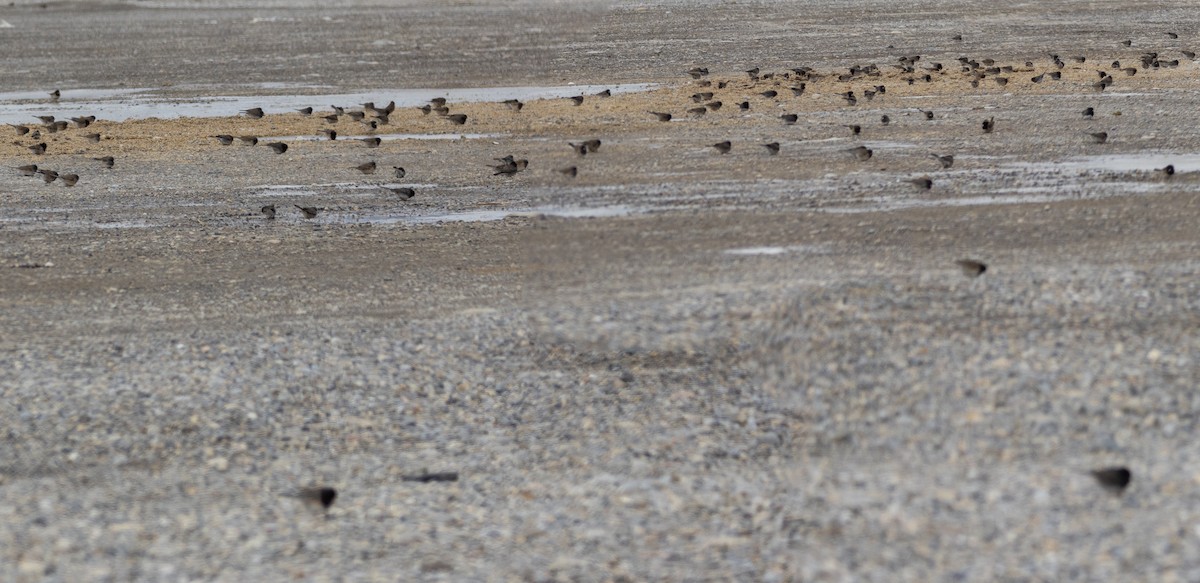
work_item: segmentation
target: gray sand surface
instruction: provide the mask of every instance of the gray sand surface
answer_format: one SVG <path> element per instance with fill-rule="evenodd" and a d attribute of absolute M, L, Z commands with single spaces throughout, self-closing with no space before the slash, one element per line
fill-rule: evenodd
<path fill-rule="evenodd" d="M 184 99 L 263 95 L 320 95 L 418 88 L 657 84 L 653 90 L 604 98 L 530 100 L 519 114 L 496 103 L 451 104 L 469 117 L 462 127 L 406 106 L 381 133 L 469 133 L 476 138 L 387 140 L 376 150 L 354 141 L 290 141 L 287 153 L 215 142 L 211 135 L 297 136 L 336 126 L 344 136 L 373 133 L 346 119 L 333 126 L 283 110 L 264 117 L 96 122 L 102 141 L 91 145 L 76 128 L 46 136 L 47 154 L 28 153 L 31 138 L 0 129 L 0 581 L 1200 581 L 1200 393 L 1196 393 L 1200 339 L 1200 131 L 1196 131 L 1199 25 L 1192 3 L 1056 2 L 403 2 L 274 2 L 17 2 L 0 10 L 6 93 L 147 87 Z M 1121 495 L 1102 489 L 1088 471 L 1126 465 L 1134 480 Z M 970 86 L 958 55 L 1015 67 Z M 17 173 L 27 163 L 81 176 L 74 188 Z M 782 73 L 804 64 L 824 74 L 797 97 Z M 489 164 L 508 153 L 531 162 L 516 176 L 494 176 Z M 308 487 L 337 488 L 330 509 L 297 495 Z M 881 76 L 837 81 L 849 66 L 875 63 Z M 724 105 L 699 115 L 689 95 L 706 90 Z M 1031 76 L 1056 69 L 1049 54 L 1065 59 L 1062 81 L 1033 83 Z M 966 277 L 954 261 L 971 257 L 989 266 L 981 278 Z M 458 472 L 456 482 L 405 481 L 426 472 Z M 567 144 L 601 138 L 600 150 L 580 157 Z M 685 75 L 692 66 L 709 66 L 713 88 Z M 913 74 L 893 68 L 900 56 L 920 55 Z M 781 76 L 752 82 L 743 71 L 755 66 Z M 0 114 L 30 101 L 0 94 Z M 1159 52 L 1162 67 L 1139 67 L 1144 52 Z M 381 168 L 369 177 L 352 169 L 371 159 Z M 1097 91 L 1098 69 L 1113 74 L 1113 85 Z M 954 166 L 943 170 L 932 154 L 955 154 Z M 879 83 L 889 89 L 868 102 L 862 91 Z M 676 120 L 660 124 L 648 111 L 672 111 Z M 860 145 L 874 152 L 865 162 L 847 152 Z M 323 209 L 306 221 L 295 204 Z M 416 188 L 408 202 L 386 188 Z M 92 158 L 114 155 L 112 170 Z"/>

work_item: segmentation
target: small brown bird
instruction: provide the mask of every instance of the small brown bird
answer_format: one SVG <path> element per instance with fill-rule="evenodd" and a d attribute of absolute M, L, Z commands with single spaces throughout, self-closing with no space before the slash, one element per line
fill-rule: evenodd
<path fill-rule="evenodd" d="M 329 487 L 304 488 L 292 496 L 300 499 L 309 504 L 320 505 L 323 509 L 328 510 L 333 504 L 338 494 L 335 488 Z"/>
<path fill-rule="evenodd" d="M 90 133 L 83 135 L 83 138 L 91 142 L 96 143 L 100 141 L 102 137 L 100 133 Z"/>
<path fill-rule="evenodd" d="M 585 143 L 580 143 L 578 144 L 574 143 L 569 143 L 569 146 L 573 148 L 573 149 L 577 155 L 582 156 L 586 155 L 589 151 Z"/>
<path fill-rule="evenodd" d="M 17 135 L 24 135 L 30 133 L 30 128 L 23 125 L 7 124 L 15 130 Z"/>
<path fill-rule="evenodd" d="M 558 169 L 557 171 L 562 174 L 572 178 L 576 177 L 578 173 L 578 167 L 574 166 Z"/>
<path fill-rule="evenodd" d="M 707 108 L 702 106 L 688 109 L 687 112 L 695 116 L 704 116 L 707 112 Z"/>
<path fill-rule="evenodd" d="M 798 120 L 798 114 L 782 114 L 781 118 L 786 125 L 794 125 Z"/>
<path fill-rule="evenodd" d="M 296 111 L 302 115 L 305 116 L 310 116 L 313 112 L 313 108 L 311 107 L 304 107 L 306 108 L 297 109 Z"/>
<path fill-rule="evenodd" d="M 934 118 L 934 112 L 930 110 L 918 110 L 921 111 L 924 115 L 926 120 L 933 120 Z"/>
<path fill-rule="evenodd" d="M 52 115 L 45 116 L 34 116 L 45 124 L 50 124 L 54 122 L 56 118 Z"/>
<path fill-rule="evenodd" d="M 105 156 L 103 157 L 93 158 L 93 160 L 100 162 L 107 168 L 113 168 L 115 164 L 115 160 L 113 156 Z"/>
<path fill-rule="evenodd" d="M 881 124 L 885 126 L 889 125 L 890 121 L 890 117 L 886 114 L 881 116 Z"/>
<path fill-rule="evenodd" d="M 915 186 L 923 190 L 931 190 L 933 184 L 933 180 L 928 177 L 918 177 L 920 178 L 911 179 L 909 182 Z"/>
<path fill-rule="evenodd" d="M 395 166 L 393 167 L 394 173 L 395 178 L 404 178 L 406 175 L 406 171 L 403 167 Z"/>
<path fill-rule="evenodd" d="M 221 145 L 227 146 L 233 143 L 234 137 L 231 135 L 216 135 L 210 137 L 217 139 Z M 100 134 L 94 134 L 98 137 Z"/>
<path fill-rule="evenodd" d="M 36 155 L 41 155 L 46 153 L 47 147 L 46 143 L 43 142 L 32 146 L 28 146 L 27 149 L 31 152 Z"/>
<path fill-rule="evenodd" d="M 602 143 L 600 139 L 591 139 L 583 142 L 583 146 L 586 148 L 588 153 L 592 153 L 597 152 L 600 147 Z"/>
<path fill-rule="evenodd" d="M 1154 171 L 1156 175 L 1162 178 L 1167 179 L 1171 177 L 1175 174 L 1175 169 L 1173 165 L 1168 165 L 1162 168 L 1156 169 Z"/>
<path fill-rule="evenodd" d="M 272 220 L 276 218 L 276 208 L 274 204 L 269 204 L 261 207 L 260 212 L 264 215 L 266 220 Z"/>
<path fill-rule="evenodd" d="M 1126 47 L 1130 47 L 1132 43 L 1132 41 L 1128 39 L 1124 40 L 1119 43 Z"/>
<path fill-rule="evenodd" d="M 345 108 L 334 105 L 330 105 L 331 109 L 335 115 L 343 115 L 345 112 Z"/>
<path fill-rule="evenodd" d="M 446 97 L 437 97 L 430 99 L 429 103 L 436 107 L 442 107 L 446 105 L 447 101 Z"/>
<path fill-rule="evenodd" d="M 748 101 L 744 101 L 738 104 L 739 109 L 745 111 L 750 109 L 751 107 L 750 103 Z"/>
<path fill-rule="evenodd" d="M 501 102 L 505 105 L 510 109 L 516 112 L 520 112 L 524 106 L 524 103 L 516 99 L 510 99 L 503 102 Z"/>
<path fill-rule="evenodd" d="M 1054 71 L 1052 72 L 1046 73 L 1050 78 L 1052 80 L 1060 80 L 1063 74 L 1059 71 Z"/>
<path fill-rule="evenodd" d="M 377 166 L 376 161 L 371 161 L 366 163 L 360 164 L 354 168 L 364 174 L 374 174 L 376 170 Z"/>
<path fill-rule="evenodd" d="M 85 128 L 89 126 L 94 120 L 94 116 L 86 116 L 84 117 L 72 117 L 71 122 L 75 124 L 76 128 Z"/>
<path fill-rule="evenodd" d="M 862 130 L 861 125 L 854 124 L 845 126 L 850 129 L 852 133 L 852 135 L 856 136 L 860 135 Z"/>
<path fill-rule="evenodd" d="M 714 148 L 721 154 L 726 154 L 731 151 L 732 145 L 730 141 L 723 141 L 718 143 L 713 144 L 710 146 Z"/>
<path fill-rule="evenodd" d="M 846 150 L 855 156 L 858 161 L 865 161 L 871 159 L 873 152 L 872 150 L 864 146 L 860 146 Z"/>
<path fill-rule="evenodd" d="M 576 96 L 566 98 L 572 101 L 573 105 L 578 106 L 582 105 L 584 99 L 584 95 L 578 95 Z"/>
<path fill-rule="evenodd" d="M 772 143 L 763 144 L 763 147 L 768 150 L 769 154 L 773 156 L 778 154 L 780 150 L 780 144 L 777 142 L 770 142 Z"/>
<path fill-rule="evenodd" d="M 651 114 L 656 116 L 659 122 L 668 122 L 672 120 L 673 116 L 671 113 L 657 112 L 650 112 Z"/>
<path fill-rule="evenodd" d="M 1093 107 L 1088 107 L 1083 110 L 1082 115 L 1086 118 L 1090 118 L 1094 117 L 1095 112 Z"/>
<path fill-rule="evenodd" d="M 359 111 L 350 111 L 345 114 L 353 120 L 356 121 L 360 121 L 360 122 L 364 120 L 366 116 L 365 112 Z"/>
<path fill-rule="evenodd" d="M 308 219 L 312 219 L 316 217 L 322 209 L 315 207 L 302 207 L 298 205 L 293 205 L 303 213 L 304 218 Z"/>
<path fill-rule="evenodd" d="M 1165 32 L 1166 36 L 1171 39 L 1178 39 L 1178 34 L 1173 32 Z"/>
<path fill-rule="evenodd" d="M 984 133 L 993 133 L 995 126 L 994 117 L 990 117 L 982 122 L 982 129 Z"/>
<path fill-rule="evenodd" d="M 1089 133 L 1090 138 L 1094 143 L 1101 144 L 1106 143 L 1108 136 L 1108 132 L 1097 132 Z"/>
<path fill-rule="evenodd" d="M 715 101 L 704 104 L 708 109 L 712 111 L 716 111 L 720 109 L 724 104 L 720 101 Z"/>
<path fill-rule="evenodd" d="M 340 120 L 339 115 L 335 114 L 329 114 L 331 115 L 326 115 L 322 118 L 325 122 L 333 124 L 337 123 Z"/>
<path fill-rule="evenodd" d="M 60 120 L 46 125 L 45 127 L 48 133 L 56 133 L 60 131 L 66 130 L 69 126 L 69 122 L 64 120 Z"/>
<path fill-rule="evenodd" d="M 853 91 L 846 91 L 848 92 L 839 95 L 846 101 L 847 105 L 853 106 L 857 105 L 857 99 Z"/>
<path fill-rule="evenodd" d="M 694 79 L 698 79 L 709 74 L 709 70 L 704 67 L 694 67 L 686 72 Z"/>
<path fill-rule="evenodd" d="M 1031 82 L 1036 83 L 1041 83 L 1044 78 L 1045 74 L 1043 73 L 1030 78 Z"/>
<path fill-rule="evenodd" d="M 775 90 L 768 90 L 760 93 L 761 96 L 765 98 L 774 98 L 778 96 L 778 92 Z"/>
<path fill-rule="evenodd" d="M 705 101 L 711 100 L 714 96 L 714 92 L 699 92 L 692 95 L 691 98 L 693 102 L 698 103 Z"/>
<path fill-rule="evenodd" d="M 38 171 L 43 177 L 44 182 L 48 184 L 54 182 L 58 177 L 59 175 L 56 171 L 43 169 Z"/>
<path fill-rule="evenodd" d="M 277 154 L 282 154 L 286 152 L 289 146 L 285 143 L 277 142 L 265 144 Z"/>
<path fill-rule="evenodd" d="M 1190 51 L 1184 50 L 1186 51 L 1181 51 L 1181 52 L 1186 58 L 1194 60 L 1196 56 L 1196 52 Z"/>
<path fill-rule="evenodd" d="M 956 263 L 960 268 L 964 276 L 975 278 L 980 276 L 985 273 L 987 269 L 987 265 L 980 261 L 968 259 L 957 260 Z"/>
<path fill-rule="evenodd" d="M 931 154 L 932 157 L 938 160 L 941 165 L 942 169 L 947 169 L 953 166 L 954 160 L 954 155 L 945 155 Z"/>
<path fill-rule="evenodd" d="M 337 139 L 338 134 L 336 130 L 324 128 L 320 130 L 319 129 L 319 133 L 327 138 L 328 140 L 333 141 Z"/>
<path fill-rule="evenodd" d="M 239 113 L 251 118 L 256 119 L 262 118 L 264 116 L 264 112 L 262 108 L 255 107 L 257 108 L 253 108 L 245 110 L 241 110 Z"/>
<path fill-rule="evenodd" d="M 60 90 L 56 89 L 49 93 L 50 100 L 53 102 L 59 101 L 61 94 Z"/>
<path fill-rule="evenodd" d="M 35 176 L 38 172 L 38 166 L 35 164 L 30 164 L 17 167 L 16 170 L 20 172 L 24 176 Z"/>
<path fill-rule="evenodd" d="M 65 187 L 73 187 L 78 181 L 80 177 L 76 174 L 63 174 L 59 175 L 59 180 L 63 183 Z"/>
<path fill-rule="evenodd" d="M 755 67 L 744 72 L 753 80 L 757 80 L 760 72 L 760 67 Z"/>
<path fill-rule="evenodd" d="M 464 114 L 453 114 L 448 116 L 445 118 L 457 125 L 462 125 L 466 123 L 468 116 Z"/>
<path fill-rule="evenodd" d="M 403 200 L 409 200 L 415 196 L 415 191 L 413 188 L 405 187 L 400 187 L 396 188 L 388 188 L 392 193 L 398 196 Z"/>
<path fill-rule="evenodd" d="M 800 96 L 805 93 L 806 87 L 806 83 L 802 83 L 797 86 L 789 87 L 794 97 Z"/>
<path fill-rule="evenodd" d="M 369 148 L 377 148 L 381 143 L 381 138 L 377 137 L 369 137 L 367 138 L 363 138 L 359 140 L 363 143 Z"/>
<path fill-rule="evenodd" d="M 254 146 L 258 144 L 258 138 L 254 136 L 239 136 L 237 139 L 241 141 L 244 145 Z"/>
<path fill-rule="evenodd" d="M 612 94 L 610 89 L 606 89 L 596 93 L 596 96 L 603 98 L 611 97 Z"/>
<path fill-rule="evenodd" d="M 1090 471 L 1090 473 L 1097 482 L 1106 490 L 1114 495 L 1118 495 L 1122 494 L 1131 482 L 1132 474 L 1128 468 L 1124 467 L 1108 467 Z"/>

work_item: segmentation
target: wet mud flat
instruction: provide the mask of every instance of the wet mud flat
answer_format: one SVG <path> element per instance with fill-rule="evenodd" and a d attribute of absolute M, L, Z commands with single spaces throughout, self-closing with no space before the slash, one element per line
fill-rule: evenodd
<path fill-rule="evenodd" d="M 253 85 L 182 89 L 170 98 L 210 109 L 212 117 L 102 119 L 44 136 L 46 154 L 31 154 L 32 137 L 10 134 L 0 144 L 0 166 L 31 164 L 81 176 L 75 186 L 0 171 L 0 367 L 9 372 L 0 383 L 0 579 L 23 580 L 654 580 L 1194 580 L 1200 565 L 1194 546 L 1198 485 L 1195 411 L 1200 135 L 1188 121 L 1199 104 L 1185 18 L 1176 38 L 1132 28 L 1099 35 L 1078 32 L 1107 15 L 1055 5 L 1012 38 L 1033 38 L 1029 49 L 974 38 L 963 13 L 942 13 L 947 33 L 879 33 L 885 10 L 863 5 L 862 37 L 900 46 L 829 64 L 846 42 L 827 31 L 811 62 L 820 79 L 789 78 L 771 21 L 781 5 L 658 4 L 675 17 L 589 4 L 544 16 L 550 22 L 598 9 L 593 23 L 554 34 L 613 36 L 621 23 L 662 43 L 664 58 L 630 59 L 618 75 L 581 56 L 587 87 L 565 85 L 522 61 L 512 78 L 553 92 L 524 96 L 520 112 L 494 99 L 449 99 L 464 124 L 399 103 L 386 126 L 320 119 L 347 94 L 383 105 L 400 93 L 347 82 L 300 90 Z M 65 93 L 51 105 L 24 82 L 0 103 L 0 115 L 78 115 L 94 99 L 131 111 L 164 97 Z M 731 44 L 702 56 L 673 35 L 730 14 L 762 61 L 742 65 Z M 1015 69 L 972 86 L 955 58 L 962 53 Z M 1132 469 L 1133 483 L 1118 495 L 1098 485 L 1088 471 L 1115 464 Z M 890 67 L 919 41 L 931 46 L 912 73 Z M 314 485 L 338 490 L 328 509 L 296 494 Z M 965 277 L 955 261 L 968 257 L 989 265 L 981 278 Z M 507 154 L 530 164 L 509 177 L 491 167 Z M 1061 51 L 1061 70 L 1040 49 L 1074 39 L 1078 52 Z M 1148 49 L 1179 65 L 1142 69 L 1137 60 Z M 871 62 L 881 73 L 838 81 L 849 66 Z M 1042 21 L 1085 23 L 1051 39 Z M 260 145 L 219 144 L 219 134 L 256 136 Z M 407 480 L 430 472 L 458 472 L 452 482 Z M 268 110 L 261 120 L 227 114 L 256 104 Z M 571 146 L 592 138 L 603 144 L 582 156 Z M 709 76 L 692 80 L 685 70 L 710 63 Z M 1112 73 L 1113 84 L 1097 91 L 1098 69 Z M 653 84 L 600 97 L 625 82 Z M 291 27 L 312 27 L 302 8 Z M 320 209 L 311 220 L 293 205 Z M 1063 79 L 1030 81 L 1053 70 Z M 955 155 L 946 169 L 933 155 Z"/>

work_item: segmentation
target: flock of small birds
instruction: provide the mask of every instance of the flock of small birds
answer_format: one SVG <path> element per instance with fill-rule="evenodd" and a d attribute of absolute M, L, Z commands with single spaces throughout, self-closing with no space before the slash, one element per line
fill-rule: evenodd
<path fill-rule="evenodd" d="M 13 142 L 14 144 L 23 145 L 32 155 L 39 156 L 46 154 L 49 145 L 43 140 L 43 134 L 56 134 L 72 128 L 77 129 L 87 128 L 97 120 L 95 116 L 72 117 L 68 120 L 61 120 L 52 115 L 36 116 L 41 125 L 25 124 L 8 124 L 15 131 L 17 136 L 34 143 Z M 73 187 L 80 179 L 78 174 L 71 172 L 63 172 L 46 168 L 35 163 L 31 163 L 15 168 L 22 176 L 39 177 L 47 184 L 58 183 L 66 187 Z M 112 156 L 92 158 L 106 168 L 113 168 L 116 162 Z M 95 132 L 81 135 L 87 142 L 98 143 L 103 136 Z M 57 102 L 60 96 L 59 89 L 50 93 L 50 101 Z"/>

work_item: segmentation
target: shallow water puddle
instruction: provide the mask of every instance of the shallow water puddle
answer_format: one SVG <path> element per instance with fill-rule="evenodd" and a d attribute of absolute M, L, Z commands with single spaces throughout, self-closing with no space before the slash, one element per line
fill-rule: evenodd
<path fill-rule="evenodd" d="M 436 97 L 446 98 L 450 102 L 498 102 L 510 99 L 528 100 L 562 98 L 581 94 L 587 96 L 608 90 L 615 94 L 645 91 L 657 86 L 649 83 L 607 85 L 573 85 L 550 87 L 507 87 L 440 89 L 381 89 L 366 93 L 346 93 L 307 95 L 270 95 L 191 97 L 174 97 L 155 89 L 102 89 L 64 90 L 60 99 L 53 103 L 45 92 L 18 92 L 0 93 L 0 123 L 27 123 L 37 115 L 53 114 L 62 117 L 77 115 L 94 115 L 101 119 L 111 121 L 151 118 L 167 119 L 183 117 L 225 117 L 238 115 L 240 111 L 261 106 L 268 114 L 291 113 L 306 106 L 328 111 L 331 104 L 346 107 L 355 107 L 367 102 L 382 104 L 395 100 L 397 107 L 417 107 Z M 251 86 L 260 89 L 271 89 L 263 86 Z"/>

